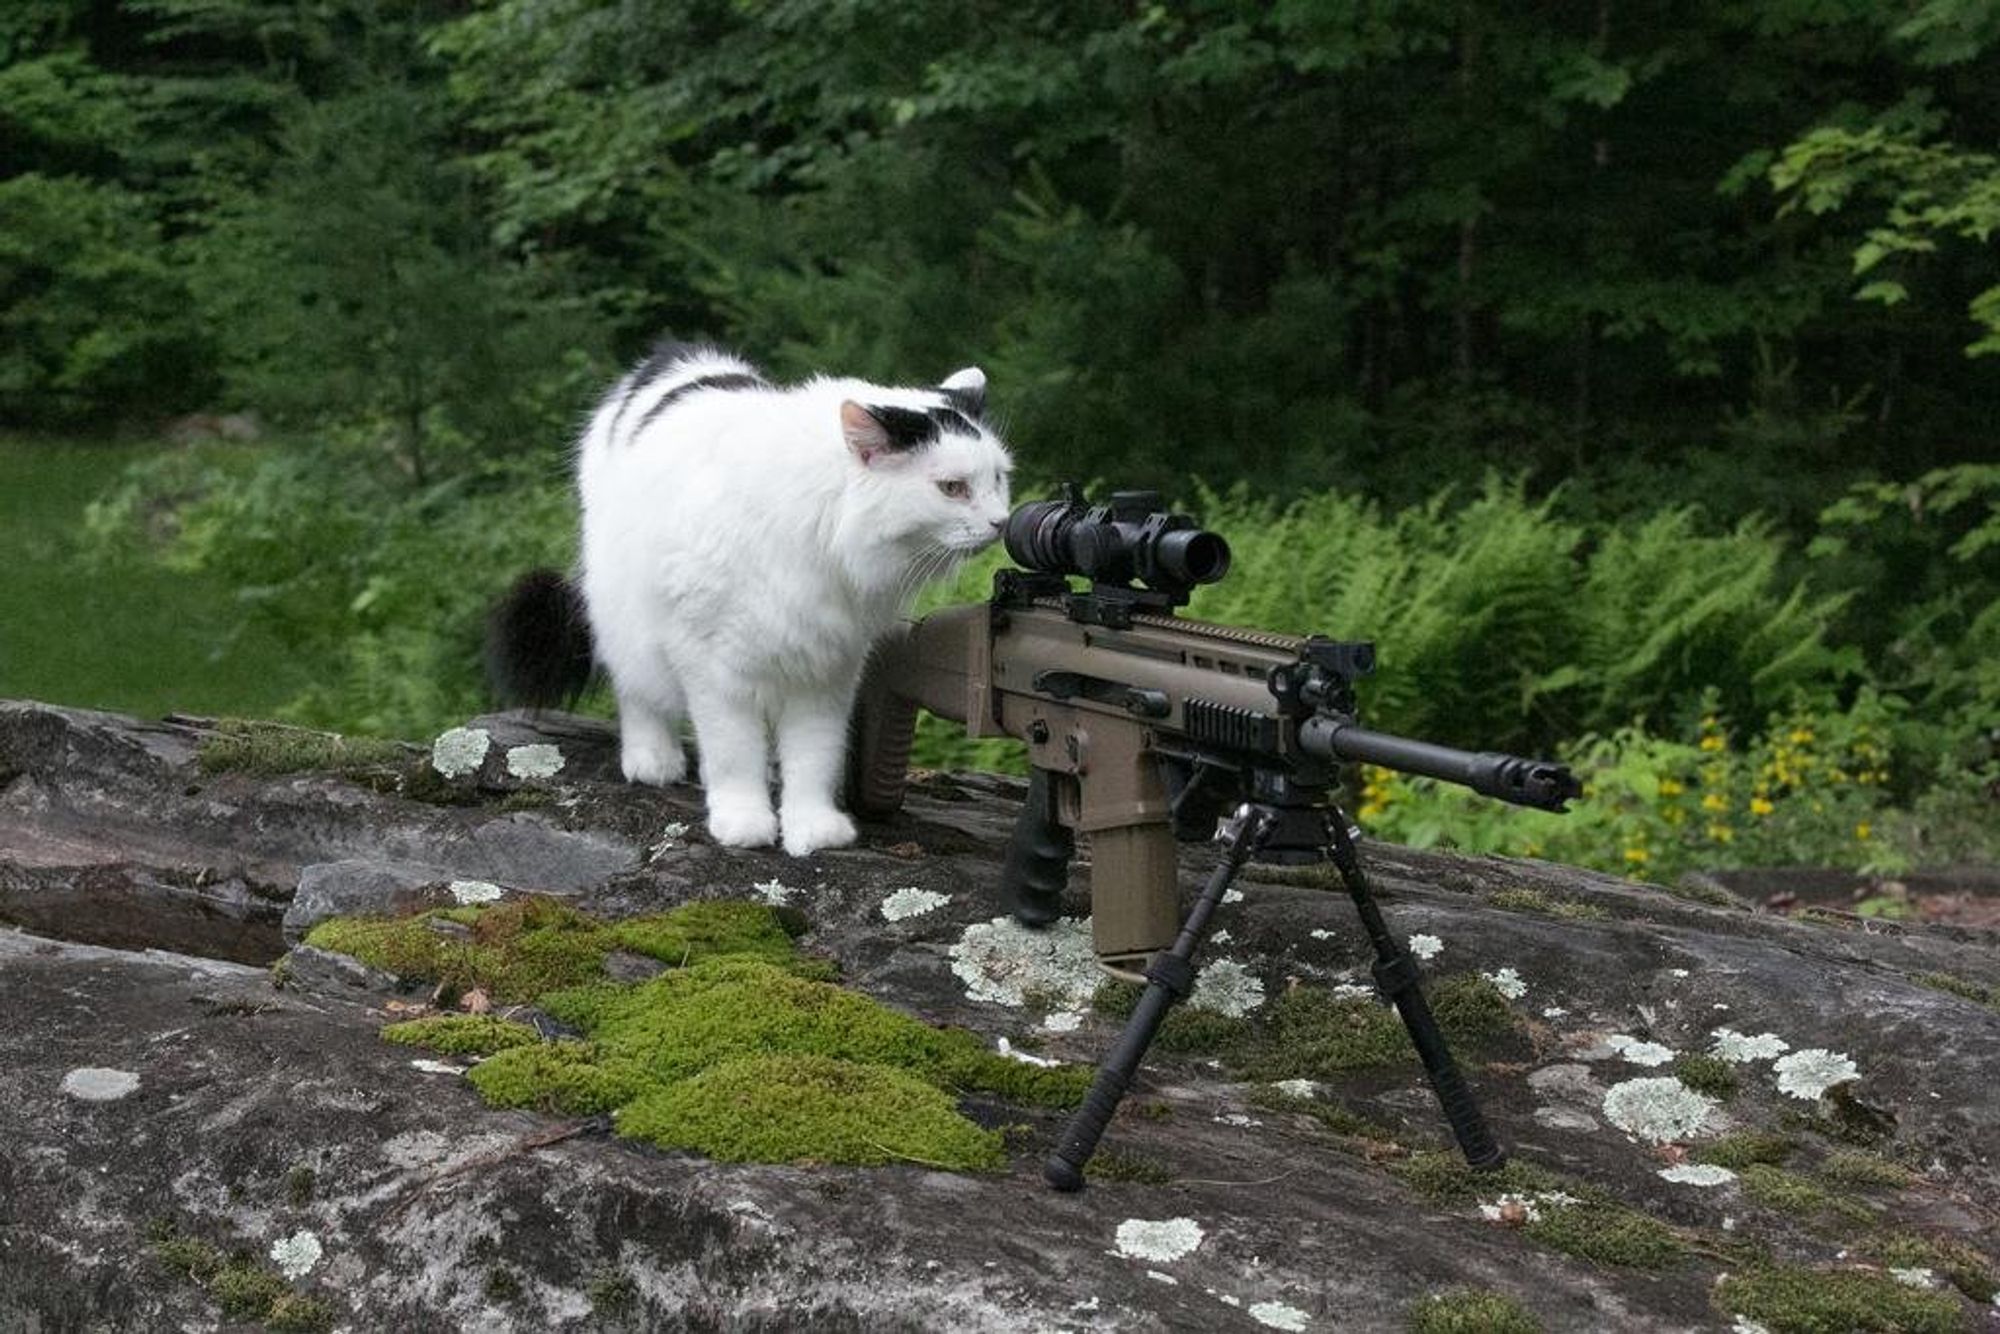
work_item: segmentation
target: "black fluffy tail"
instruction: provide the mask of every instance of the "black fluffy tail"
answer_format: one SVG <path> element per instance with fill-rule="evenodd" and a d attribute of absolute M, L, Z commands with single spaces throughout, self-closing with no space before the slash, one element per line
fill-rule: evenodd
<path fill-rule="evenodd" d="M 486 653 L 488 681 L 502 703 L 540 708 L 572 704 L 589 682 L 592 671 L 592 641 L 581 594 L 573 582 L 554 570 L 535 570 L 522 577 L 494 607 L 488 618 Z"/>

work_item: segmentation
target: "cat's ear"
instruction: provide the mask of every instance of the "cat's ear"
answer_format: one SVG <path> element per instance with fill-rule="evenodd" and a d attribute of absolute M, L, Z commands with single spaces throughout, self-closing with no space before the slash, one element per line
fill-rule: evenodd
<path fill-rule="evenodd" d="M 866 407 L 852 400 L 842 401 L 840 409 L 842 431 L 848 447 L 858 461 L 866 467 L 880 457 L 894 453 L 895 445 L 885 425 Z"/>
<path fill-rule="evenodd" d="M 986 378 L 982 370 L 976 367 L 966 367 L 952 374 L 939 385 L 939 389 L 966 415 L 976 417 L 982 414 L 985 406 Z"/>

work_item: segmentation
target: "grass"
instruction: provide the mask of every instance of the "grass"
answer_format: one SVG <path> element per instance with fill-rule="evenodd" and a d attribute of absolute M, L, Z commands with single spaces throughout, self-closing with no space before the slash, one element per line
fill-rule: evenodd
<path fill-rule="evenodd" d="M 0 436 L 0 611 L 0 695 L 156 716 L 169 712 L 267 714 L 301 693 L 310 680 L 311 665 L 291 657 L 271 634 L 245 625 L 245 609 L 222 584 L 206 578 L 174 572 L 129 555 L 90 560 L 84 549 L 83 507 L 111 486 L 126 466 L 159 452 L 161 445 L 59 443 Z"/>

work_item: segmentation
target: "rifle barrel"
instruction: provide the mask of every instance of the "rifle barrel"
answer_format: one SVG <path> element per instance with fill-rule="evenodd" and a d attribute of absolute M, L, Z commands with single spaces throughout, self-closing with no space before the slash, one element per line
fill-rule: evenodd
<path fill-rule="evenodd" d="M 1558 812 L 1565 811 L 1565 801 L 1580 796 L 1581 786 L 1565 765 L 1495 752 L 1476 753 L 1363 728 L 1340 714 L 1320 714 L 1303 722 L 1299 731 L 1300 744 L 1308 753 L 1344 761 L 1366 763 L 1466 786 L 1481 794 L 1514 804 Z"/>

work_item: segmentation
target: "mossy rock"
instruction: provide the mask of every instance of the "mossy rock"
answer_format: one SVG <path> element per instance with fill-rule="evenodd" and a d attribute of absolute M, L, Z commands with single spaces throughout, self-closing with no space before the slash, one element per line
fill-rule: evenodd
<path fill-rule="evenodd" d="M 1543 1325 L 1514 1299 L 1498 1292 L 1467 1288 L 1454 1288 L 1420 1297 L 1410 1308 L 1407 1327 L 1409 1334 L 1541 1334 Z"/>
<path fill-rule="evenodd" d="M 421 757 L 416 748 L 398 741 L 375 738 L 353 737 L 260 721 L 221 719 L 199 745 L 197 760 L 204 773 L 237 772 L 266 777 L 305 772 L 330 772 L 348 775 L 401 767 Z"/>
<path fill-rule="evenodd" d="M 554 899 L 532 896 L 480 907 L 439 909 L 410 916 L 333 918 L 313 926 L 304 943 L 350 956 L 397 975 L 435 981 L 451 992 L 481 988 L 497 1001 L 528 1002 L 545 993 L 603 981 L 603 959 L 614 950 L 629 950 L 675 966 L 720 955 L 746 956 L 790 963 L 796 956 L 791 937 L 772 910 L 761 904 L 732 901 L 697 902 L 664 913 L 606 924 Z"/>
<path fill-rule="evenodd" d="M 471 1068 L 466 1077 L 491 1106 L 525 1108 L 551 1114 L 596 1115 L 627 1103 L 656 1083 L 642 1066 L 608 1053 L 592 1042 L 561 1041 L 509 1048 Z"/>
<path fill-rule="evenodd" d="M 897 1068 L 941 1084 L 984 1091 L 1021 1101 L 1065 1105 L 1077 1101 L 1088 1086 L 1090 1072 L 1079 1067 L 1040 1067 L 1000 1057 L 967 1031 L 936 1028 L 889 1009 L 861 994 L 799 976 L 754 958 L 722 958 L 671 971 L 603 1002 L 587 1031 L 604 1049 L 642 1065 L 652 1077 L 665 1082 L 688 1077 L 723 1062 L 760 1054 L 812 1055 Z"/>
<path fill-rule="evenodd" d="M 532 1026 L 490 1015 L 436 1015 L 385 1026 L 379 1034 L 385 1041 L 420 1047 L 448 1054 L 488 1056 L 507 1049 L 537 1044 L 543 1039 Z"/>
<path fill-rule="evenodd" d="M 1692 1155 L 1697 1162 L 1725 1167 L 1739 1172 L 1754 1164 L 1782 1165 L 1798 1150 L 1798 1141 L 1791 1136 L 1761 1131 L 1745 1131 L 1731 1134 L 1693 1149 Z"/>
<path fill-rule="evenodd" d="M 650 1091 L 617 1113 L 618 1134 L 664 1147 L 694 1150 L 721 1161 L 801 1162 L 824 1161 L 866 1165 L 912 1162 L 960 1171 L 998 1170 L 1005 1162 L 1000 1132 L 980 1129 L 959 1114 L 952 1099 L 937 1088 L 901 1071 L 822 1056 L 759 1056 L 724 1062 L 688 1079 Z"/>
<path fill-rule="evenodd" d="M 1758 1322 L 1776 1334 L 1961 1334 L 1970 1326 L 1954 1294 L 1912 1288 L 1885 1274 L 1858 1270 L 1820 1270 L 1797 1267 L 1768 1267 L 1725 1276 L 1716 1286 L 1715 1303 L 1725 1313 Z"/>

